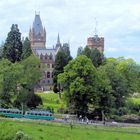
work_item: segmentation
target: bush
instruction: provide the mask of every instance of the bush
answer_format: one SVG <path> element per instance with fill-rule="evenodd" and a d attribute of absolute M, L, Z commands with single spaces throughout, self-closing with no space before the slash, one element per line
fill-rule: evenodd
<path fill-rule="evenodd" d="M 24 133 L 22 131 L 18 131 L 16 134 L 15 140 L 22 140 L 24 136 Z"/>
<path fill-rule="evenodd" d="M 24 133 L 24 132 L 20 130 L 20 131 L 17 132 L 14 140 L 34 140 L 32 138 L 25 134 Z"/>

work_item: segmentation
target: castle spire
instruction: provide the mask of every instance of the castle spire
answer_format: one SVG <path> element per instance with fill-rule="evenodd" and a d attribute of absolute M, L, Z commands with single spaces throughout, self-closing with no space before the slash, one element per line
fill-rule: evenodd
<path fill-rule="evenodd" d="M 59 33 L 58 33 L 56 46 L 56 49 L 61 48 L 60 37 L 59 38 Z"/>
<path fill-rule="evenodd" d="M 95 27 L 94 31 L 95 35 L 93 36 L 97 37 L 98 36 L 97 31 L 97 25 L 98 23 L 96 17 L 95 20 Z"/>
<path fill-rule="evenodd" d="M 58 32 L 57 43 L 57 44 L 61 44 L 60 41 L 59 33 Z"/>

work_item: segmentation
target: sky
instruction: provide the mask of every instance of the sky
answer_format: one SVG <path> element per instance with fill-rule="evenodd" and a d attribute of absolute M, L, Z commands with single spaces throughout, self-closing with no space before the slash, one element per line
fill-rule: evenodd
<path fill-rule="evenodd" d="M 46 29 L 47 34 L 47 38 L 46 47 L 50 48 L 51 47 L 56 44 L 57 35 L 59 31 L 60 39 L 61 43 L 69 42 L 72 56 L 76 57 L 78 47 L 85 47 L 87 42 L 87 38 L 94 36 L 96 26 L 98 36 L 104 37 L 105 41 L 105 48 L 104 53 L 106 57 L 119 57 L 123 56 L 126 58 L 131 58 L 140 64 L 140 0 L 78 0 L 0 0 L 0 43 L 4 42 L 6 38 L 12 24 L 17 24 L 23 37 L 29 36 L 28 35 L 29 30 L 32 25 L 35 15 L 35 11 L 40 12 L 40 16 L 42 20 L 43 25 Z"/>

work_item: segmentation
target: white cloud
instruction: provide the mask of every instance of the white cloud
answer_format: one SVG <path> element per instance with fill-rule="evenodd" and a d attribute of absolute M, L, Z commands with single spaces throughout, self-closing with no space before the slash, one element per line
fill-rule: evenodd
<path fill-rule="evenodd" d="M 1 16 L 0 29 L 1 41 L 5 39 L 8 32 L 9 32 L 11 24 L 16 23 L 18 24 L 21 31 L 23 35 L 28 35 L 29 28 L 32 24 L 34 17 L 35 11 L 39 11 L 42 19 L 43 24 L 46 28 L 47 32 L 47 46 L 52 46 L 56 41 L 57 34 L 59 31 L 62 42 L 70 41 L 72 54 L 74 56 L 76 56 L 78 46 L 85 46 L 86 44 L 87 37 L 94 34 L 95 22 L 95 17 L 97 18 L 98 24 L 97 28 L 98 30 L 98 34 L 105 37 L 105 52 L 106 56 L 110 56 L 114 57 L 122 55 L 123 56 L 135 56 L 135 60 L 140 63 L 140 58 L 138 57 L 140 52 L 140 43 L 139 39 L 140 35 L 140 0 L 135 0 L 131 1 L 125 0 L 111 1 L 113 0 L 102 0 L 98 1 L 94 0 L 38 0 L 35 1 L 31 0 L 1 0 L 0 5 L 0 18 Z"/>

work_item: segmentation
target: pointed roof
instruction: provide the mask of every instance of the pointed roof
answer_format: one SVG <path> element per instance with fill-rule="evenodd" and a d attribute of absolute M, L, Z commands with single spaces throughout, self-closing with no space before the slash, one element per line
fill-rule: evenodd
<path fill-rule="evenodd" d="M 33 27 L 35 34 L 43 33 L 43 28 L 41 19 L 39 14 L 36 14 L 35 17 L 33 24 Z"/>
<path fill-rule="evenodd" d="M 60 41 L 59 33 L 58 32 L 57 43 L 57 44 L 61 44 Z"/>

